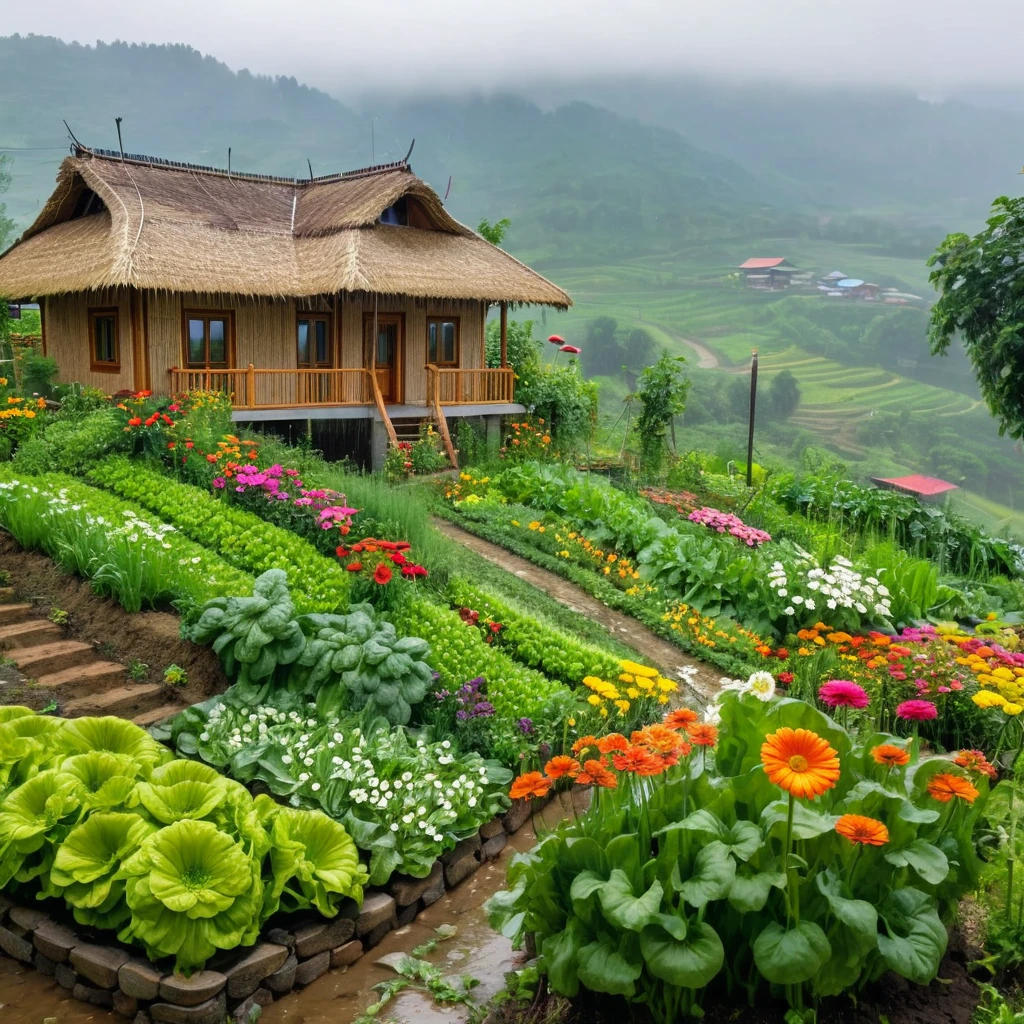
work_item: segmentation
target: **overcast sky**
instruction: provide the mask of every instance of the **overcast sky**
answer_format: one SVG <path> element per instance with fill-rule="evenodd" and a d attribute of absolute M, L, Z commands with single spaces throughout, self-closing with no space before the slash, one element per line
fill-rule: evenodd
<path fill-rule="evenodd" d="M 734 78 L 771 76 L 790 79 L 907 86 L 922 94 L 938 96 L 958 84 L 1024 85 L 1024 0 L 567 0 L 302 0 L 106 0 L 102 5 L 73 0 L 0 0 L 0 32 L 46 34 L 90 44 L 97 39 L 189 43 L 239 69 L 288 75 L 338 94 L 413 86 L 434 89 L 528 85 L 540 78 L 571 78 L 603 72 L 665 74 L 690 71 L 716 71 Z"/>

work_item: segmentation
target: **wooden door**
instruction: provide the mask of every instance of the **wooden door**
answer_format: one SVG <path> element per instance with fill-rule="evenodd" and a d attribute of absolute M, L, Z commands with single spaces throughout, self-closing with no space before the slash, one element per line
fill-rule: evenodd
<path fill-rule="evenodd" d="M 373 314 L 367 314 L 364 323 L 364 336 L 366 340 L 366 365 L 375 364 L 376 377 L 383 399 L 386 403 L 400 403 L 402 399 L 401 392 L 401 376 L 403 349 L 402 319 L 400 315 L 390 314 L 378 314 L 376 318 L 377 328 L 376 338 L 373 337 L 374 318 Z"/>

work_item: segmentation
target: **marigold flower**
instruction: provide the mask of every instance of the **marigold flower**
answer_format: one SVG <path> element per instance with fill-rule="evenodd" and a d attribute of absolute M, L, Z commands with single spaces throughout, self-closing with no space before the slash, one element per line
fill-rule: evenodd
<path fill-rule="evenodd" d="M 670 729 L 685 729 L 688 724 L 698 721 L 699 716 L 697 712 L 688 708 L 680 708 L 672 711 L 664 717 L 663 724 Z"/>
<path fill-rule="evenodd" d="M 573 754 L 578 756 L 584 751 L 590 749 L 595 750 L 599 750 L 599 743 L 597 738 L 592 735 L 586 735 L 576 740 L 571 749 Z"/>
<path fill-rule="evenodd" d="M 869 703 L 868 693 L 860 686 L 852 681 L 844 680 L 830 680 L 822 685 L 818 691 L 818 698 L 831 708 L 844 707 L 859 709 L 867 707 Z"/>
<path fill-rule="evenodd" d="M 998 774 L 996 767 L 990 763 L 984 753 L 979 750 L 964 749 L 958 752 L 957 756 L 952 760 L 954 764 L 986 775 L 994 780 Z"/>
<path fill-rule="evenodd" d="M 838 820 L 835 825 L 836 832 L 854 844 L 881 846 L 889 842 L 889 835 L 887 827 L 881 822 L 869 817 L 855 814 L 844 814 Z"/>
<path fill-rule="evenodd" d="M 875 763 L 892 767 L 907 765 L 910 760 L 910 755 L 904 748 L 891 744 L 882 744 L 872 748 L 871 753 Z"/>
<path fill-rule="evenodd" d="M 615 753 L 612 760 L 615 768 L 621 771 L 632 772 L 644 775 L 656 774 L 663 769 L 661 759 L 653 756 L 651 752 L 640 746 L 630 746 L 623 750 Z"/>
<path fill-rule="evenodd" d="M 686 727 L 686 731 L 689 739 L 695 746 L 710 747 L 714 747 L 717 743 L 718 735 L 718 731 L 717 727 L 709 723 L 690 722 Z"/>
<path fill-rule="evenodd" d="M 761 759 L 770 781 L 795 797 L 816 798 L 835 786 L 840 776 L 839 759 L 836 751 L 821 737 L 809 730 L 784 727 L 767 736 L 761 748 Z"/>
<path fill-rule="evenodd" d="M 620 733 L 614 732 L 606 735 L 596 741 L 596 747 L 601 754 L 607 754 L 617 751 L 625 750 L 629 748 L 629 741 Z"/>
<path fill-rule="evenodd" d="M 533 771 L 525 774 L 516 779 L 511 788 L 509 796 L 513 799 L 520 799 L 546 796 L 552 784 L 552 780 L 537 771 Z"/>
<path fill-rule="evenodd" d="M 582 772 L 575 777 L 575 782 L 580 785 L 596 785 L 603 788 L 617 788 L 617 777 L 601 761 L 594 759 L 585 761 Z"/>
<path fill-rule="evenodd" d="M 544 768 L 545 773 L 550 779 L 555 780 L 567 775 L 571 777 L 575 777 L 581 769 L 580 763 L 574 758 L 564 755 L 557 755 L 548 761 Z"/>
<path fill-rule="evenodd" d="M 920 699 L 912 699 L 900 703 L 896 709 L 896 716 L 902 719 L 913 721 L 923 721 L 936 719 L 938 712 L 935 704 L 929 701 Z"/>
<path fill-rule="evenodd" d="M 363 567 L 359 561 L 350 563 L 346 566 L 346 570 L 350 572 L 357 572 L 361 571 Z"/>
<path fill-rule="evenodd" d="M 927 789 L 930 796 L 942 803 L 949 803 L 954 797 L 963 800 L 972 804 L 979 795 L 979 791 L 966 779 L 958 775 L 950 773 L 941 773 L 933 776 L 928 783 Z"/>
<path fill-rule="evenodd" d="M 216 463 L 218 457 L 214 454 L 206 454 L 206 460 L 210 463 Z"/>

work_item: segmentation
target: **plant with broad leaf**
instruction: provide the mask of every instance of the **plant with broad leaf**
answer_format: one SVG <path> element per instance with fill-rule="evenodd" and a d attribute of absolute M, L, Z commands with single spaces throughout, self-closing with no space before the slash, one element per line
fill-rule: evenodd
<path fill-rule="evenodd" d="M 488 904 L 492 923 L 517 941 L 532 933 L 551 989 L 570 998 L 584 988 L 645 1004 L 656 1022 L 667 1024 L 697 1010 L 708 985 L 746 990 L 751 1002 L 773 985 L 799 1014 L 806 1000 L 858 991 L 890 970 L 922 985 L 934 979 L 946 947 L 946 929 L 959 897 L 977 883 L 979 864 L 971 841 L 988 791 L 988 779 L 944 757 L 922 757 L 916 745 L 882 734 L 853 735 L 802 700 L 763 698 L 754 688 L 725 691 L 705 723 L 683 708 L 666 715 L 664 728 L 680 736 L 675 744 L 653 727 L 628 739 L 606 737 L 516 781 L 513 796 L 545 795 L 553 786 L 585 782 L 595 787 L 592 811 L 543 835 L 537 847 L 510 866 L 508 889 Z"/>

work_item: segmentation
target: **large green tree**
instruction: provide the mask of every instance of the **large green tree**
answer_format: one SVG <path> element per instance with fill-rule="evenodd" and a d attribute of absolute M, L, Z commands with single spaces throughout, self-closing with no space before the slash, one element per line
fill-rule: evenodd
<path fill-rule="evenodd" d="M 932 269 L 930 279 L 941 295 L 932 310 L 929 335 L 933 354 L 945 354 L 956 335 L 962 339 L 984 398 L 999 423 L 999 431 L 1015 438 L 1024 437 L 1024 198 L 997 198 L 985 229 L 972 237 L 962 233 L 950 234 L 928 261 Z"/>

